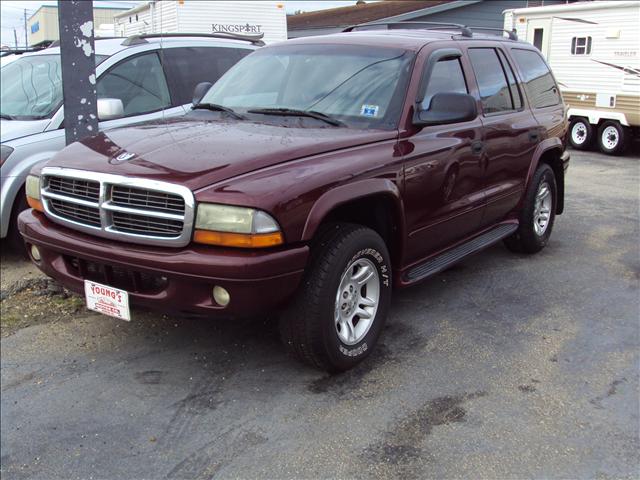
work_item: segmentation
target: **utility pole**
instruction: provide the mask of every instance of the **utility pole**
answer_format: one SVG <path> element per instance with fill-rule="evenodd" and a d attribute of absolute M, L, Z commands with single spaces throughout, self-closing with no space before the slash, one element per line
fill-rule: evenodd
<path fill-rule="evenodd" d="M 15 48 L 17 51 L 18 47 L 18 42 L 16 29 L 15 28 L 13 29 L 14 35 Z"/>
<path fill-rule="evenodd" d="M 25 47 L 27 50 L 28 46 L 27 25 L 27 9 L 24 9 L 24 22 L 25 40 Z"/>
<path fill-rule="evenodd" d="M 97 102 L 93 16 L 93 2 L 85 0 L 66 0 L 58 2 L 60 42 L 65 134 L 67 145 L 84 138 L 98 133 Z"/>

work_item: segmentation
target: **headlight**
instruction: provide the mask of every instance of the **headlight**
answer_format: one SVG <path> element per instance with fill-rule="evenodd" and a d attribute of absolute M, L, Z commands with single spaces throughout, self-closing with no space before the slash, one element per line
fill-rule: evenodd
<path fill-rule="evenodd" d="M 283 243 L 283 237 L 278 224 L 271 216 L 264 212 L 249 208 L 216 204 L 200 203 L 197 209 L 194 237 L 194 241 L 200 243 L 247 248 L 255 248 L 275 246 Z"/>
<path fill-rule="evenodd" d="M 14 150 L 13 148 L 7 145 L 1 145 L 0 148 L 0 166 L 2 165 Z"/>
<path fill-rule="evenodd" d="M 25 191 L 27 199 L 27 202 L 31 208 L 42 212 L 44 209 L 42 204 L 40 200 L 40 177 L 33 175 L 29 175 L 26 180 L 25 187 Z"/>

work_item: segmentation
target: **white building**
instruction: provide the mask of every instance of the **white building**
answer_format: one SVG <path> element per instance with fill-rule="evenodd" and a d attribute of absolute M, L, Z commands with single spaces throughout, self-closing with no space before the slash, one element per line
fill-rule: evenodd
<path fill-rule="evenodd" d="M 286 14 L 283 2 L 259 1 L 214 1 L 192 0 L 159 0 L 147 2 L 115 16 L 115 33 L 124 36 L 147 33 L 211 33 L 224 32 L 248 35 L 265 34 L 263 39 L 266 43 L 287 40 L 287 27 Z"/>

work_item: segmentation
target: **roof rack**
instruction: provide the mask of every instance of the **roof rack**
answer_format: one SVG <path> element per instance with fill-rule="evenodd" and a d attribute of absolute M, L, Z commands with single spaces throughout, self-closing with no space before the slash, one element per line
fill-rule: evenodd
<path fill-rule="evenodd" d="M 461 30 L 461 35 L 467 37 L 472 37 L 472 32 L 467 26 L 455 23 L 432 22 L 414 21 L 402 21 L 400 22 L 375 22 L 359 24 L 350 26 L 341 31 L 344 32 L 351 32 L 356 29 L 363 28 L 381 26 L 415 25 L 418 29 L 421 27 L 428 30 L 430 29 L 434 30 L 439 29 L 449 29 L 453 28 Z"/>
<path fill-rule="evenodd" d="M 514 40 L 518 39 L 517 35 L 515 31 L 509 31 L 495 28 L 485 27 L 476 27 L 453 23 L 435 22 L 413 21 L 401 21 L 399 22 L 375 22 L 359 24 L 350 26 L 342 30 L 342 32 L 351 32 L 357 29 L 364 28 L 382 26 L 415 26 L 416 29 L 434 30 L 445 29 L 459 29 L 462 37 L 473 38 L 473 30 L 486 31 L 497 31 L 504 32 L 508 34 L 509 39 Z"/>
<path fill-rule="evenodd" d="M 196 38 L 213 38 L 246 41 L 254 45 L 263 46 L 266 44 L 262 41 L 264 34 L 262 33 L 254 35 L 246 35 L 224 32 L 216 32 L 208 34 L 200 33 L 165 33 L 143 34 L 129 36 L 122 42 L 121 46 L 128 46 L 147 43 L 147 39 L 154 38 L 177 38 L 181 37 Z"/>
<path fill-rule="evenodd" d="M 517 33 L 515 30 L 511 30 L 511 31 L 498 28 L 484 27 L 479 27 L 471 26 L 467 28 L 470 28 L 471 30 L 486 31 L 494 31 L 503 33 L 507 33 L 509 39 L 512 40 L 517 41 L 518 39 Z"/>

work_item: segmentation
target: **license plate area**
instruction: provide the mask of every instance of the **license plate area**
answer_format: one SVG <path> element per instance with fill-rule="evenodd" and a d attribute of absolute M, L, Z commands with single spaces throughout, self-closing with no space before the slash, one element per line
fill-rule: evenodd
<path fill-rule="evenodd" d="M 106 285 L 101 284 L 90 280 L 84 280 L 86 304 L 88 309 L 113 317 L 127 321 L 131 321 L 128 295 L 127 291 Z"/>

